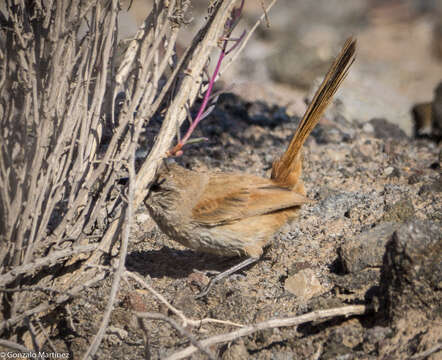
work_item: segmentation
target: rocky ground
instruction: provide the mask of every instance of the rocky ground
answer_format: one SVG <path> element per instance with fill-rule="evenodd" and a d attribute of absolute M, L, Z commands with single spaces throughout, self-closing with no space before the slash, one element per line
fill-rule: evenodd
<path fill-rule="evenodd" d="M 316 18 L 302 17 L 308 13 L 307 2 L 297 1 L 301 6 L 292 30 L 285 29 L 297 47 L 292 51 L 282 44 L 277 58 L 258 59 L 256 54 L 267 51 L 269 42 L 265 35 L 246 55 L 246 59 L 263 60 L 249 67 L 252 79 L 260 72 L 264 76 L 253 82 L 238 83 L 219 99 L 216 109 L 194 135 L 208 137 L 207 142 L 189 146 L 178 162 L 187 167 L 203 167 L 228 171 L 239 171 L 268 176 L 273 160 L 285 150 L 305 106 L 303 102 L 316 78 L 324 73 L 323 69 L 345 34 L 357 32 L 361 39 L 361 51 L 351 75 L 337 99 L 315 130 L 304 148 L 304 179 L 308 195 L 314 202 L 301 208 L 298 219 L 280 231 L 258 263 L 216 285 L 206 298 L 196 300 L 194 296 L 209 279 L 194 270 L 223 270 L 236 263 L 239 259 L 228 259 L 196 253 L 169 239 L 158 230 L 143 207 L 137 210 L 126 264 L 128 269 L 140 275 L 186 316 L 196 319 L 208 317 L 247 324 L 352 304 L 368 304 L 373 309 L 365 315 L 319 321 L 298 326 L 266 330 L 210 349 L 223 359 L 440 359 L 441 334 L 440 281 L 442 277 L 441 253 L 442 191 L 441 163 L 442 149 L 435 136 L 416 138 L 413 133 L 411 106 L 419 102 L 432 100 L 433 92 L 441 77 L 442 66 L 437 57 L 430 57 L 431 26 L 435 23 L 425 10 L 412 8 L 409 2 L 352 2 L 353 6 L 344 16 L 337 10 L 312 34 L 309 29 L 322 13 L 318 5 Z M 143 333 L 133 316 L 130 304 L 134 297 L 141 300 L 146 310 L 171 315 L 157 300 L 131 283 L 123 282 L 107 334 L 99 352 L 99 359 L 142 359 L 144 355 Z M 75 354 L 82 354 L 99 327 L 111 283 L 110 278 L 99 287 L 91 289 L 71 303 L 65 332 L 61 332 L 52 340 L 57 349 L 65 348 Z M 148 321 L 151 358 L 163 358 L 190 344 L 166 322 Z M 190 332 L 200 339 L 234 330 L 232 326 L 207 324 L 200 328 L 188 328 Z M 407 23 L 406 33 L 423 48 L 407 53 L 407 39 L 402 31 Z M 159 123 L 152 123 L 147 132 L 148 138 L 156 133 Z M 305 50 L 307 34 L 316 47 Z M 406 61 L 409 71 L 397 65 L 399 61 Z M 281 22 L 289 15 L 280 10 Z M 193 359 L 204 359 L 204 355 L 196 353 Z M 323 49 L 320 56 L 311 49 Z M 282 58 L 284 51 L 290 58 Z M 413 89 L 406 89 L 407 82 Z"/>
<path fill-rule="evenodd" d="M 432 348 L 440 342 L 440 281 L 442 268 L 440 260 L 442 208 L 441 147 L 429 139 L 412 139 L 396 126 L 386 121 L 374 120 L 361 126 L 338 115 L 324 119 L 314 131 L 304 150 L 304 178 L 309 198 L 316 200 L 313 204 L 303 206 L 298 219 L 278 233 L 261 260 L 255 265 L 215 286 L 206 299 L 195 300 L 194 296 L 208 279 L 194 270 L 222 270 L 239 261 L 195 253 L 170 240 L 158 230 L 143 208 L 138 210 L 126 264 L 129 270 L 142 275 L 152 286 L 189 317 L 197 319 L 208 317 L 247 324 L 351 304 L 373 304 L 375 311 L 363 316 L 333 319 L 299 326 L 268 330 L 213 349 L 222 359 L 252 359 L 370 359 L 385 358 L 404 359 Z M 298 116 L 290 117 L 283 108 L 262 102 L 247 102 L 233 94 L 222 95 L 215 112 L 196 133 L 210 138 L 207 143 L 191 146 L 179 160 L 184 166 L 248 172 L 268 177 L 273 159 L 283 151 L 296 127 Z M 167 310 L 146 292 L 136 290 L 133 285 L 124 284 L 99 358 L 142 359 L 144 349 L 142 332 L 131 314 L 130 297 L 141 296 L 147 310 L 168 314 Z M 110 280 L 100 288 L 91 290 L 71 305 L 71 310 L 78 322 L 75 331 L 83 336 L 72 338 L 71 351 L 82 353 L 86 340 L 96 332 L 110 285 Z M 187 345 L 187 341 L 165 322 L 149 322 L 152 358 L 161 358 Z M 207 324 L 201 329 L 190 329 L 198 338 L 233 330 L 229 326 Z M 195 359 L 206 357 L 194 354 Z M 437 359 L 437 354 L 427 358 Z"/>

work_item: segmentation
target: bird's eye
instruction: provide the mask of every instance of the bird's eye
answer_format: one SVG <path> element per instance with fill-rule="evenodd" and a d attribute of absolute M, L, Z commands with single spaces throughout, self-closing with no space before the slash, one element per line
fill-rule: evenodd
<path fill-rule="evenodd" d="M 155 192 L 156 192 L 160 191 L 161 187 L 161 186 L 165 181 L 164 177 L 163 179 L 159 179 L 150 187 L 150 191 Z"/>
<path fill-rule="evenodd" d="M 159 184 L 153 184 L 150 189 L 150 191 L 155 192 L 159 191 L 160 189 L 160 188 Z"/>

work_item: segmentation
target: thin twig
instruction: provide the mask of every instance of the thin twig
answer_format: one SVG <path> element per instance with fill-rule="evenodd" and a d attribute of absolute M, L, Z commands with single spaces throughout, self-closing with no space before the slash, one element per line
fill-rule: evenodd
<path fill-rule="evenodd" d="M 26 347 L 20 344 L 16 343 L 12 341 L 0 339 L 0 345 L 15 350 L 25 353 L 31 353 L 32 351 Z"/>
<path fill-rule="evenodd" d="M 40 258 L 33 262 L 20 266 L 15 267 L 10 271 L 4 274 L 0 275 L 0 286 L 7 284 L 15 280 L 19 276 L 24 274 L 28 274 L 36 269 L 46 265 L 55 264 L 61 259 L 77 254 L 86 252 L 90 252 L 96 249 L 99 244 L 90 244 L 86 245 L 81 245 L 57 251 L 55 251 L 47 256 L 42 258 Z"/>
<path fill-rule="evenodd" d="M 217 78 L 224 58 L 233 50 L 237 47 L 244 37 L 245 33 L 242 34 L 238 39 L 234 40 L 235 42 L 230 49 L 227 49 L 228 42 L 231 40 L 230 37 L 235 27 L 239 21 L 245 0 L 242 0 L 240 6 L 237 8 L 233 8 L 231 12 L 231 18 L 226 19 L 225 29 L 225 33 L 222 37 L 223 43 L 221 47 L 221 51 L 219 55 L 218 60 L 212 75 L 209 79 L 208 86 L 197 114 L 195 118 L 191 123 L 191 124 L 183 138 L 179 141 L 177 145 L 167 152 L 167 156 L 181 155 L 183 146 L 187 143 L 190 137 L 198 125 L 205 117 L 205 111 L 211 97 L 212 89 Z"/>
<path fill-rule="evenodd" d="M 46 330 L 41 322 L 42 321 L 37 320 L 37 323 L 47 342 L 51 348 L 53 352 L 57 352 L 57 350 L 54 344 L 50 338 Z"/>
<path fill-rule="evenodd" d="M 187 318 L 183 313 L 172 305 L 159 293 L 155 290 L 143 279 L 138 275 L 130 271 L 126 271 L 125 276 L 129 277 L 138 282 L 141 286 L 145 288 L 151 293 L 171 311 L 181 319 L 183 328 L 189 326 L 200 327 L 204 324 L 209 323 L 214 323 L 232 326 L 238 327 L 242 327 L 243 325 L 234 322 L 223 320 L 209 318 L 205 318 L 201 320 L 196 320 Z"/>
<path fill-rule="evenodd" d="M 27 292 L 25 291 L 34 292 L 39 291 L 44 293 L 48 295 L 57 295 L 63 293 L 63 291 L 55 289 L 50 287 L 34 286 L 21 286 L 23 287 L 12 288 L 8 288 L 0 287 L 0 292 L 10 293 L 19 292 Z"/>
<path fill-rule="evenodd" d="M 39 338 L 34 326 L 29 318 L 26 318 L 25 320 L 25 324 L 29 332 L 31 341 L 32 341 L 33 347 L 34 349 L 37 353 L 40 352 L 40 347 L 41 345 L 38 338 Z"/>
<path fill-rule="evenodd" d="M 65 307 L 66 311 L 68 316 L 67 316 L 69 323 L 71 329 L 75 332 L 77 332 L 77 330 L 73 320 L 73 317 L 70 305 L 68 302 Z"/>
<path fill-rule="evenodd" d="M 409 360 L 419 360 L 424 359 L 433 354 L 442 350 L 442 342 L 439 342 L 434 346 L 427 350 L 414 355 L 409 358 Z"/>
<path fill-rule="evenodd" d="M 372 307 L 364 305 L 353 305 L 337 308 L 314 311 L 303 315 L 279 319 L 275 319 L 269 320 L 252 325 L 244 327 L 238 330 L 231 332 L 211 337 L 207 339 L 200 341 L 200 344 L 207 347 L 215 344 L 229 342 L 241 337 L 249 335 L 262 330 L 283 327 L 299 325 L 304 323 L 333 317 L 344 316 L 346 317 L 356 315 L 360 315 L 366 313 Z M 190 346 L 177 352 L 166 358 L 166 360 L 175 360 L 187 357 L 194 353 L 198 349 L 194 346 Z"/>
<path fill-rule="evenodd" d="M 126 206 L 124 220 L 125 224 L 121 238 L 121 246 L 118 266 L 114 274 L 112 286 L 107 305 L 100 327 L 91 344 L 82 358 L 86 360 L 90 357 L 92 358 L 98 349 L 106 330 L 118 291 L 120 287 L 120 282 L 125 270 L 125 264 L 128 246 L 130 232 L 133 215 L 133 203 L 135 188 L 136 177 L 135 170 L 135 156 L 138 134 L 134 133 L 134 126 L 131 127 L 132 135 L 132 140 L 130 156 L 128 160 L 129 180 L 128 192 L 127 196 L 128 198 Z"/>
<path fill-rule="evenodd" d="M 147 325 L 146 327 L 146 320 L 142 318 L 138 317 L 137 318 L 137 322 L 139 327 L 142 331 L 143 333 L 144 347 L 144 355 L 145 359 L 151 359 L 150 345 L 149 336 L 149 329 Z"/>

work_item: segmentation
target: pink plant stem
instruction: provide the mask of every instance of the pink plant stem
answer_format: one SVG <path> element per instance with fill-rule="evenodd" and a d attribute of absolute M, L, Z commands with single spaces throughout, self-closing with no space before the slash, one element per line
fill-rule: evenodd
<path fill-rule="evenodd" d="M 234 42 L 231 48 L 227 50 L 228 41 L 231 41 L 230 36 L 239 20 L 244 4 L 244 0 L 243 0 L 239 8 L 234 9 L 232 13 L 232 19 L 227 22 L 226 27 L 227 31 L 224 37 L 222 49 L 220 54 L 213 74 L 209 81 L 208 88 L 204 96 L 203 101 L 195 118 L 185 135 L 177 145 L 168 152 L 167 156 L 176 155 L 181 155 L 183 147 L 189 139 L 195 129 L 204 116 L 204 112 L 210 99 L 211 92 L 221 66 L 221 64 L 226 55 L 236 48 L 245 36 L 245 32 L 237 39 L 233 40 Z"/>
<path fill-rule="evenodd" d="M 226 54 L 225 49 L 225 44 L 223 50 L 220 55 L 215 69 L 212 77 L 209 82 L 208 88 L 205 94 L 204 98 L 197 115 L 185 135 L 180 142 L 182 145 L 185 144 L 197 126 L 201 119 L 201 115 L 203 114 L 209 100 L 212 89 L 214 84 L 222 62 Z M 226 40 L 225 43 L 226 45 Z"/>

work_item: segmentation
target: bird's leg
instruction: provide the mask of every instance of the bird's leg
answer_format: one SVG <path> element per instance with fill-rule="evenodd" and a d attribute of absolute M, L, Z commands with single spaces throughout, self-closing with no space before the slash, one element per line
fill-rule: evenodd
<path fill-rule="evenodd" d="M 211 279 L 209 283 L 205 288 L 205 289 L 195 296 L 196 299 L 201 298 L 207 295 L 215 283 L 219 281 L 224 278 L 225 278 L 247 266 L 256 262 L 260 259 L 259 258 L 251 257 L 250 257 L 236 265 L 220 273 Z"/>
<path fill-rule="evenodd" d="M 201 270 L 193 269 L 193 272 L 199 274 L 201 274 L 207 276 L 212 276 L 217 275 L 221 272 L 220 271 L 212 270 Z"/>

